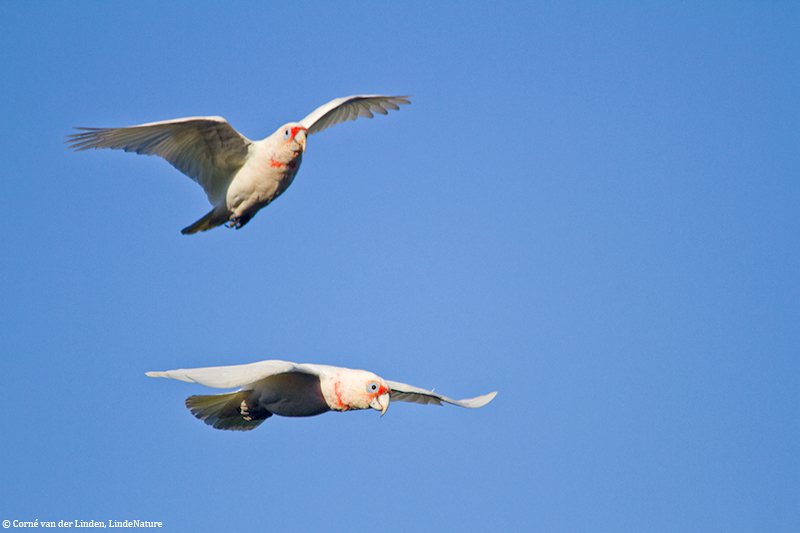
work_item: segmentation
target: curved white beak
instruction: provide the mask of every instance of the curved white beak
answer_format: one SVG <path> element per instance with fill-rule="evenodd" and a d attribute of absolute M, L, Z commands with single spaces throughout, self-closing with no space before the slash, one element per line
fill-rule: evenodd
<path fill-rule="evenodd" d="M 388 409 L 390 402 L 390 393 L 388 392 L 374 398 L 369 406 L 374 409 L 382 412 L 381 417 L 383 416 Z"/>
<path fill-rule="evenodd" d="M 299 130 L 295 136 L 292 142 L 292 150 L 296 152 L 299 151 L 305 152 L 307 138 L 305 130 Z"/>

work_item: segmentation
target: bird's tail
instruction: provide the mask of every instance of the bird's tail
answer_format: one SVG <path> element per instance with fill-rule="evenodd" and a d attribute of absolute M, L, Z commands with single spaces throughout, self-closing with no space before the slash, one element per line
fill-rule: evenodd
<path fill-rule="evenodd" d="M 249 401 L 254 392 L 249 389 L 236 392 L 212 395 L 196 395 L 188 397 L 185 403 L 194 416 L 217 429 L 246 431 L 254 429 L 273 414 L 262 408 L 258 407 L 256 402 Z"/>
<path fill-rule="evenodd" d="M 181 234 L 193 234 L 202 231 L 206 231 L 225 223 L 228 219 L 228 212 L 222 213 L 217 212 L 217 208 L 214 208 L 206 215 L 191 225 L 181 230 Z"/>

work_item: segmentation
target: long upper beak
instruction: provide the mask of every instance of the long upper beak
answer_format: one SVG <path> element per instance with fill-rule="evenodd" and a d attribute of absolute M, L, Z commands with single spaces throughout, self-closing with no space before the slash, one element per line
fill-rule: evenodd
<path fill-rule="evenodd" d="M 299 130 L 295 136 L 292 143 L 292 148 L 294 152 L 300 151 L 304 152 L 306 147 L 306 143 L 307 137 L 305 130 Z"/>
<path fill-rule="evenodd" d="M 373 409 L 378 410 L 382 412 L 381 417 L 383 416 L 388 409 L 390 402 L 390 394 L 391 393 L 387 392 L 383 394 L 374 398 L 370 405 Z"/>

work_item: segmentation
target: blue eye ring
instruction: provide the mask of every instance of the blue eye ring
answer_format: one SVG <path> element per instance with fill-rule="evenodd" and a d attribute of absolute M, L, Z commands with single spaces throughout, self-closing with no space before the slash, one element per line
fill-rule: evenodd
<path fill-rule="evenodd" d="M 283 134 L 283 139 L 285 140 L 289 140 L 291 137 L 291 129 L 287 127 L 284 131 Z"/>
<path fill-rule="evenodd" d="M 375 393 L 379 391 L 381 387 L 379 383 L 374 381 L 369 383 L 368 382 L 366 389 L 368 393 Z"/>

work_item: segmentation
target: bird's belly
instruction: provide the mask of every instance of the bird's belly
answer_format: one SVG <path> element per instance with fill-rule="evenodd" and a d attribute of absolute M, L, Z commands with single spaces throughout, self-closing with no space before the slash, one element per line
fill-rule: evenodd
<path fill-rule="evenodd" d="M 311 400 L 307 398 L 300 401 L 292 401 L 292 399 L 288 399 L 265 406 L 269 411 L 276 415 L 288 417 L 306 417 L 318 415 L 326 412 L 330 410 L 323 398 Z"/>
<path fill-rule="evenodd" d="M 259 407 L 267 410 L 276 415 L 290 417 L 304 417 L 317 415 L 330 410 L 321 390 L 319 377 L 301 373 L 287 373 L 268 377 L 255 387 L 258 395 L 257 403 Z"/>
<path fill-rule="evenodd" d="M 237 217 L 247 213 L 254 213 L 267 205 L 284 192 L 292 182 L 297 172 L 297 168 L 291 169 L 254 169 L 244 174 L 238 175 L 229 188 L 227 198 L 228 206 Z"/>

